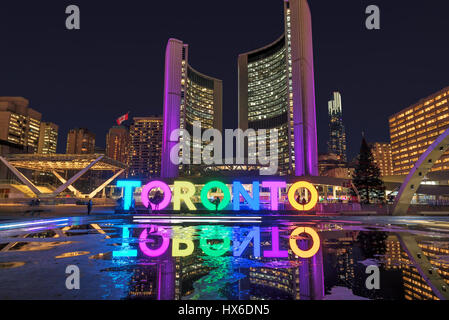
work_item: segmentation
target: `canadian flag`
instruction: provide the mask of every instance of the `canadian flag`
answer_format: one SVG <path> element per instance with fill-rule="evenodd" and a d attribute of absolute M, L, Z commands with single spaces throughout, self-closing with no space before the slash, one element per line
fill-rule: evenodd
<path fill-rule="evenodd" d="M 116 120 L 118 125 L 121 125 L 121 123 L 127 120 L 128 120 L 128 118 L 129 112 L 124 115 L 120 117 Z"/>

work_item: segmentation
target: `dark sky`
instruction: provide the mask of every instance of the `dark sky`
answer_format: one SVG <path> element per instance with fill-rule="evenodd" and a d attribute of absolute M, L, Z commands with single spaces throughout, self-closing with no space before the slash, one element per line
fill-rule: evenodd
<path fill-rule="evenodd" d="M 201 72 L 224 80 L 224 128 L 235 128 L 237 124 L 237 54 L 266 45 L 281 35 L 283 29 L 282 0 L 231 0 L 221 1 L 189 0 L 155 1 L 57 0 L 23 1 L 0 1 L 0 96 L 23 96 L 30 100 L 31 106 L 43 114 L 43 120 L 57 123 L 60 127 L 59 151 L 64 153 L 67 130 L 76 127 L 86 127 L 97 133 L 97 145 L 104 146 L 106 133 L 117 117 L 128 111 L 134 116 L 162 114 L 164 53 L 168 37 L 179 38 L 190 45 L 190 64 Z M 335 89 L 342 93 L 344 120 L 347 129 L 350 158 L 358 152 L 363 129 L 369 141 L 389 141 L 388 117 L 429 94 L 449 85 L 449 2 L 441 0 L 412 1 L 402 0 L 309 0 L 312 12 L 313 24 L 318 135 L 320 151 L 326 151 L 327 128 L 327 102 Z M 81 31 L 65 30 L 65 7 L 71 4 L 79 5 L 81 12 Z M 371 4 L 379 5 L 381 12 L 381 31 L 368 31 L 365 27 L 365 8 Z"/>

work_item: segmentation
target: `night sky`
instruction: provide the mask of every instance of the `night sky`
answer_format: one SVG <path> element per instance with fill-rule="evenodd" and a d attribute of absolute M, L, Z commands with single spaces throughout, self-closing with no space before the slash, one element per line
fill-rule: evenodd
<path fill-rule="evenodd" d="M 43 114 L 43 120 L 54 122 L 60 126 L 58 152 L 65 152 L 66 134 L 70 128 L 85 127 L 96 133 L 97 145 L 104 147 L 107 130 L 114 124 L 116 118 L 130 110 L 130 117 L 162 114 L 165 45 L 170 37 L 179 38 L 190 45 L 190 64 L 199 71 L 223 80 L 224 92 L 224 128 L 237 128 L 237 55 L 266 45 L 279 37 L 283 30 L 283 8 L 281 0 L 171 1 L 107 1 L 103 0 L 63 1 L 27 1 L 0 1 L 0 96 L 22 96 L 30 100 L 30 106 Z M 312 9 L 318 132 L 320 151 L 325 152 L 328 133 L 327 102 L 335 89 L 341 92 L 350 159 L 358 153 L 362 130 L 369 141 L 389 141 L 388 116 L 449 85 L 449 2 L 441 0 L 412 1 L 400 0 L 339 0 L 308 0 Z M 65 28 L 65 7 L 71 4 L 79 5 L 81 12 L 81 31 L 70 31 Z M 371 4 L 379 5 L 381 12 L 381 31 L 370 31 L 365 28 L 365 8 Z"/>

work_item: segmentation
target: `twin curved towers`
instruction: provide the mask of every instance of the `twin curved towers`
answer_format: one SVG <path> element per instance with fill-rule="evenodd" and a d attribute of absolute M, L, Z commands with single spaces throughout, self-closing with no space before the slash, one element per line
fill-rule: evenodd
<path fill-rule="evenodd" d="M 278 175 L 318 176 L 318 163 L 313 52 L 311 15 L 307 0 L 284 0 L 284 33 L 275 42 L 261 48 L 238 56 L 238 120 L 240 129 L 278 129 Z M 193 132 L 193 121 L 201 121 L 202 129 L 215 128 L 222 132 L 222 81 L 195 71 L 188 63 L 188 45 L 179 40 L 169 39 L 166 51 L 164 99 L 164 126 L 162 152 L 162 177 L 169 178 L 190 174 L 190 167 L 174 165 L 170 160 L 170 151 L 178 142 L 169 141 L 172 130 L 183 129 Z M 192 142 L 200 144 L 200 140 Z"/>

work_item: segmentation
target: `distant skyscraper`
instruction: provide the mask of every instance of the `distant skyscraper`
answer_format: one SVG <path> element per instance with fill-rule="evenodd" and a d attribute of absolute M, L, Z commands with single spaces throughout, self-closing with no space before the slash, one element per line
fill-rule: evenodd
<path fill-rule="evenodd" d="M 449 128 L 449 86 L 443 89 L 395 114 L 389 118 L 391 144 L 394 170 L 395 175 L 407 175 L 421 156 L 437 138 Z M 441 159 L 435 161 L 432 171 L 449 171 L 449 154 L 445 154 Z"/>
<path fill-rule="evenodd" d="M 82 128 L 75 129 L 71 129 L 68 134 L 67 138 L 67 142 L 66 153 L 69 154 L 91 154 L 95 153 L 95 134 L 86 129 Z"/>
<path fill-rule="evenodd" d="M 129 132 L 127 128 L 123 126 L 113 126 L 109 131 L 106 137 L 106 155 L 108 157 L 126 164 L 128 160 L 129 144 Z"/>
<path fill-rule="evenodd" d="M 163 121 L 161 117 L 152 116 L 154 117 L 135 117 L 130 129 L 130 140 L 129 163 L 129 176 L 144 178 L 156 177 L 160 177 L 161 167 L 162 133 L 163 133 Z"/>
<path fill-rule="evenodd" d="M 42 114 L 28 107 L 30 102 L 26 99 L 21 97 L 0 97 L 0 140 L 28 148 L 37 153 L 40 130 L 40 125 Z"/>
<path fill-rule="evenodd" d="M 57 154 L 58 129 L 58 125 L 50 122 L 42 122 L 40 128 L 40 132 L 38 148 L 38 154 Z"/>
<path fill-rule="evenodd" d="M 284 33 L 274 42 L 262 48 L 239 55 L 238 61 L 239 83 L 239 126 L 242 130 L 251 129 L 277 129 L 279 134 L 278 139 L 279 175 L 318 176 L 318 159 L 316 121 L 312 32 L 311 15 L 307 0 L 285 0 L 284 5 L 284 18 L 285 26 Z"/>
<path fill-rule="evenodd" d="M 391 144 L 387 143 L 379 143 L 378 142 L 371 144 L 372 153 L 375 162 L 379 168 L 382 177 L 394 175 L 392 155 Z"/>
<path fill-rule="evenodd" d="M 328 105 L 329 123 L 329 133 L 328 148 L 328 152 L 340 156 L 342 161 L 347 161 L 346 137 L 345 128 L 343 123 L 342 112 L 342 107 L 341 96 L 339 92 L 333 92 L 333 100 L 329 101 Z"/>
<path fill-rule="evenodd" d="M 172 163 L 170 159 L 170 151 L 179 141 L 170 141 L 170 136 L 173 131 L 177 129 L 186 129 L 193 137 L 193 121 L 200 121 L 203 130 L 214 128 L 222 132 L 222 81 L 203 74 L 197 71 L 190 66 L 188 56 L 189 46 L 181 41 L 176 39 L 169 39 L 166 50 L 165 67 L 164 108 L 164 112 L 163 117 L 164 121 L 162 151 L 162 177 L 176 177 L 179 175 L 190 175 L 192 172 L 192 168 L 189 164 L 181 167 Z M 205 145 L 201 142 L 195 141 L 191 146 L 192 149 L 194 144 Z M 192 164 L 196 159 L 191 159 Z M 193 157 L 193 151 L 190 156 Z"/>

